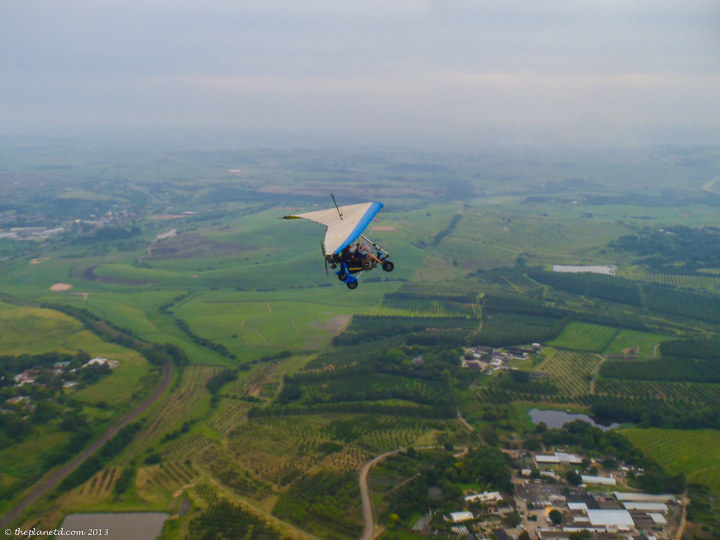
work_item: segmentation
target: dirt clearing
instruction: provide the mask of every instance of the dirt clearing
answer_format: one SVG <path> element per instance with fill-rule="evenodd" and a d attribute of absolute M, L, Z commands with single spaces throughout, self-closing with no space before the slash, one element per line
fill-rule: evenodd
<path fill-rule="evenodd" d="M 334 317 L 324 322 L 313 322 L 313 325 L 318 328 L 338 334 L 342 330 L 346 327 L 353 315 L 343 314 Z"/>
<path fill-rule="evenodd" d="M 55 292 L 65 291 L 70 289 L 72 288 L 72 284 L 62 283 L 54 283 L 49 289 L 50 291 Z"/>

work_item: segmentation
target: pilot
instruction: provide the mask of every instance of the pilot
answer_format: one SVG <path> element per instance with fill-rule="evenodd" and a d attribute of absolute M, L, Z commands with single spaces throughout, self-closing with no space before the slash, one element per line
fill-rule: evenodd
<path fill-rule="evenodd" d="M 354 255 L 351 251 L 351 249 L 349 245 L 342 249 L 341 254 L 341 260 L 347 264 L 351 264 L 349 263 L 353 262 Z"/>

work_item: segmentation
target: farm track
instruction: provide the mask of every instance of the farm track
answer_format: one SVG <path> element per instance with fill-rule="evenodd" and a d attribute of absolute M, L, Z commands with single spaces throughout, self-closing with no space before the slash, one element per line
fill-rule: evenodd
<path fill-rule="evenodd" d="M 598 374 L 601 367 L 607 360 L 606 356 L 602 356 L 602 360 L 595 366 L 591 373 L 592 376 L 590 384 L 589 395 L 595 395 L 596 379 L 597 374 Z"/>
<path fill-rule="evenodd" d="M 675 540 L 681 540 L 683 536 L 686 527 L 687 521 L 687 511 L 688 505 L 690 501 L 686 496 L 682 496 L 682 514 L 678 529 L 674 537 Z"/>
<path fill-rule="evenodd" d="M 361 468 L 359 474 L 359 484 L 363 508 L 364 526 L 363 533 L 360 540 L 372 540 L 381 534 L 384 530 L 378 526 L 378 530 L 376 531 L 374 504 L 373 504 L 368 481 L 368 475 L 373 466 L 387 458 L 408 450 L 403 447 L 382 454 L 365 463 Z M 418 449 L 428 449 L 435 448 L 433 445 L 426 447 L 418 447 Z"/>
<path fill-rule="evenodd" d="M 100 449 L 123 428 L 135 420 L 149 408 L 164 392 L 168 387 L 172 378 L 173 368 L 170 362 L 166 361 L 163 367 L 163 378 L 160 384 L 152 394 L 135 409 L 112 426 L 96 441 L 72 460 L 35 485 L 18 504 L 4 516 L 0 518 L 0 527 L 5 527 L 19 517 L 32 504 L 52 490 L 66 477 Z"/>
<path fill-rule="evenodd" d="M 240 503 L 245 509 L 253 513 L 262 517 L 271 524 L 284 530 L 291 532 L 293 538 L 298 538 L 317 540 L 323 540 L 318 537 L 286 521 L 282 521 L 271 513 L 260 508 L 246 499 L 238 495 L 226 486 L 214 478 L 209 476 L 208 480 L 217 487 L 219 491 L 225 494 L 229 500 Z"/>
<path fill-rule="evenodd" d="M 462 416 L 460 410 L 458 409 L 460 408 L 456 409 L 457 415 L 458 420 L 471 432 L 475 432 L 475 430 L 473 426 Z"/>
<path fill-rule="evenodd" d="M 386 458 L 397 454 L 405 449 L 401 448 L 379 455 L 363 465 L 359 474 L 359 484 L 363 509 L 364 529 L 360 540 L 372 540 L 376 537 L 375 524 L 375 512 L 368 483 L 368 475 L 373 466 Z"/>

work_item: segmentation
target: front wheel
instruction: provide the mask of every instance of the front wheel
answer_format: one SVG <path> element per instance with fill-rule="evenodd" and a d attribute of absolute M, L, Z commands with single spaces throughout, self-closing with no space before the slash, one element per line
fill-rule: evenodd
<path fill-rule="evenodd" d="M 382 269 L 387 272 L 389 272 L 393 271 L 394 267 L 394 263 L 391 261 L 387 260 L 382 263 Z"/>
<path fill-rule="evenodd" d="M 352 290 L 356 289 L 358 285 L 358 281 L 354 281 L 346 284 L 348 288 Z"/>

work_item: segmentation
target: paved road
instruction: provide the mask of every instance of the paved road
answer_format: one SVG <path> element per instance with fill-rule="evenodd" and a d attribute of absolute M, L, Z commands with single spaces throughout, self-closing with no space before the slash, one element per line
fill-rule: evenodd
<path fill-rule="evenodd" d="M 364 525 L 364 529 L 360 540 L 373 540 L 375 537 L 375 516 L 374 509 L 367 480 L 370 469 L 379 462 L 388 457 L 399 453 L 407 449 L 401 448 L 380 455 L 368 462 L 364 464 L 360 470 L 359 479 L 359 485 L 361 493 L 361 498 L 363 507 Z"/>
<path fill-rule="evenodd" d="M 172 364 L 166 360 L 163 369 L 163 378 L 157 389 L 135 409 L 112 426 L 97 440 L 89 447 L 68 463 L 55 471 L 47 477 L 38 482 L 14 508 L 4 516 L 0 517 L 0 528 L 6 527 L 21 515 L 28 507 L 53 489 L 67 476 L 103 446 L 107 441 L 113 437 L 123 428 L 135 420 L 153 404 L 167 388 L 172 378 Z"/>

